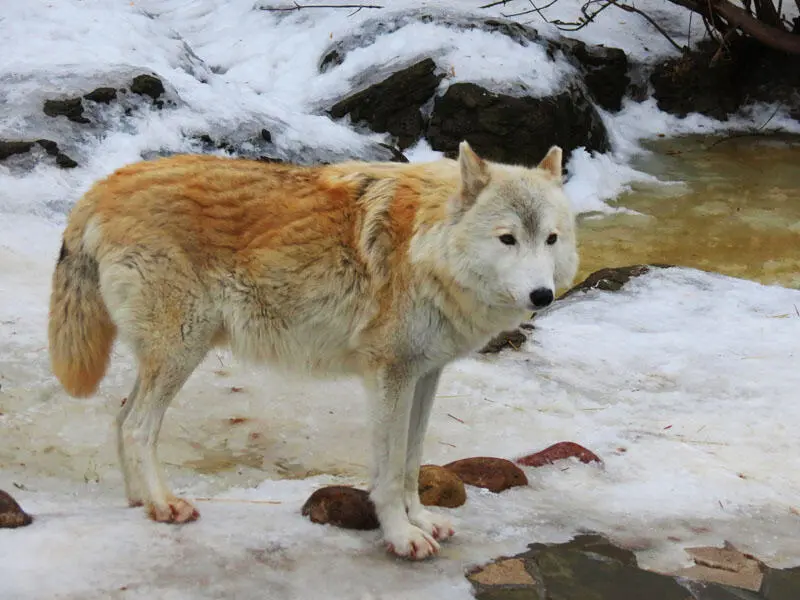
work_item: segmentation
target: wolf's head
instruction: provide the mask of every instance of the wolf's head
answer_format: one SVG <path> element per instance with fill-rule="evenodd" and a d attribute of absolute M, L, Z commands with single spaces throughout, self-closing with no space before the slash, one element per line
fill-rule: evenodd
<path fill-rule="evenodd" d="M 542 309 L 553 301 L 556 290 L 570 284 L 575 276 L 578 264 L 574 216 L 562 187 L 562 150 L 554 145 L 536 168 L 530 168 L 494 163 L 481 159 L 465 141 L 460 144 L 458 161 L 462 186 L 451 202 L 452 219 L 448 239 L 448 257 L 449 269 L 460 285 L 469 289 L 489 305 L 526 310 Z"/>

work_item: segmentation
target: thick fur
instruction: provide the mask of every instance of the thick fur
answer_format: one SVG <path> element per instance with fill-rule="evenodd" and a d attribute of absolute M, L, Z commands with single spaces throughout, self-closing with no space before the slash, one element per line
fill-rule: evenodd
<path fill-rule="evenodd" d="M 577 266 L 574 219 L 561 187 L 561 150 L 554 146 L 536 169 L 485 162 L 464 141 L 457 161 L 446 159 L 424 164 L 357 163 L 307 167 L 207 156 L 177 156 L 132 164 L 96 184 L 73 207 L 53 279 L 49 331 L 52 369 L 70 395 L 85 396 L 93 393 L 104 375 L 116 333 L 132 348 L 139 366 L 136 382 L 118 419 L 119 451 L 130 504 L 145 504 L 152 519 L 180 523 L 198 517 L 192 505 L 170 493 L 156 456 L 158 432 L 170 402 L 212 346 L 229 345 L 240 358 L 313 374 L 360 375 L 371 398 L 375 466 L 371 493 L 388 547 L 398 555 L 419 558 L 433 554 L 453 530 L 445 518 L 422 508 L 416 491 L 423 439 L 440 374 L 445 364 L 476 349 L 501 330 L 518 325 L 534 307 L 531 292 L 551 292 L 572 282 Z"/>

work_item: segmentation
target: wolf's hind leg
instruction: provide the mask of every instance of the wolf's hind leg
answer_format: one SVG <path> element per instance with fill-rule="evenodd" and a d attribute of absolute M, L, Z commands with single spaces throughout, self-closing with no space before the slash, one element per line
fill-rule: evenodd
<path fill-rule="evenodd" d="M 124 442 L 123 426 L 135 403 L 140 387 L 138 375 L 135 383 L 117 417 L 117 435 L 118 455 L 121 469 L 123 473 L 126 495 L 129 505 L 133 507 L 142 505 L 144 496 L 142 477 L 132 456 L 126 450 L 126 446 Z"/>
<path fill-rule="evenodd" d="M 405 506 L 411 523 L 441 542 L 454 535 L 454 530 L 450 521 L 447 517 L 425 509 L 420 500 L 418 487 L 420 467 L 424 441 L 430 414 L 434 401 L 439 379 L 441 374 L 441 369 L 435 369 L 418 379 L 414 392 L 414 397 L 408 432 L 404 493 Z"/>
<path fill-rule="evenodd" d="M 210 347 L 211 341 L 219 326 L 192 309 L 182 310 L 177 303 L 160 315 L 155 311 L 149 313 L 146 327 L 131 336 L 139 367 L 136 393 L 129 407 L 124 407 L 119 421 L 120 455 L 127 465 L 126 476 L 134 475 L 131 481 L 141 486 L 139 497 L 152 519 L 161 522 L 180 523 L 197 519 L 200 513 L 188 502 L 175 496 L 168 486 L 157 456 L 158 438 L 165 413 L 170 403 L 194 370 L 202 361 Z"/>

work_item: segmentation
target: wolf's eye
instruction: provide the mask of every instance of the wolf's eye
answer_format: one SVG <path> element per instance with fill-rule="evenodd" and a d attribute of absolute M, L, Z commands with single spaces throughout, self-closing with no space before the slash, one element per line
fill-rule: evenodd
<path fill-rule="evenodd" d="M 547 237 L 546 242 L 549 245 L 553 245 L 557 242 L 558 236 L 556 233 L 552 233 Z"/>
<path fill-rule="evenodd" d="M 511 234 L 504 234 L 500 236 L 499 235 L 499 239 L 503 244 L 511 246 L 516 244 L 516 240 L 514 236 Z"/>

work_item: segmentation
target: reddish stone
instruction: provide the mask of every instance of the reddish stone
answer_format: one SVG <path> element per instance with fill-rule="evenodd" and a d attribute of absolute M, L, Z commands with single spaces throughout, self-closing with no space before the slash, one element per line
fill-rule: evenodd
<path fill-rule="evenodd" d="M 560 442 L 550 446 L 542 451 L 527 455 L 516 459 L 515 463 L 525 466 L 538 467 L 554 463 L 555 461 L 572 457 L 578 458 L 582 463 L 598 462 L 602 462 L 598 456 L 584 447 L 572 442 Z"/>
<path fill-rule="evenodd" d="M 455 461 L 443 467 L 455 474 L 466 484 L 488 489 L 493 492 L 498 493 L 511 487 L 528 485 L 528 481 L 524 472 L 512 462 L 502 458 L 486 457 L 473 457 Z"/>

